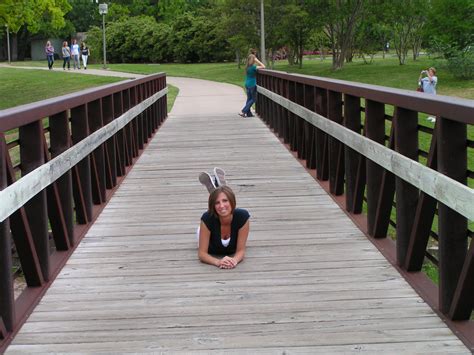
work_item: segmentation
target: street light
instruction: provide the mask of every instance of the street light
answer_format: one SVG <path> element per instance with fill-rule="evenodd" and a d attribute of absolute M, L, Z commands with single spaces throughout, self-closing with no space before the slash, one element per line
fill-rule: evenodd
<path fill-rule="evenodd" d="M 5 24 L 6 29 L 7 41 L 7 49 L 8 63 L 11 64 L 10 47 L 9 32 L 9 28 L 7 24 Z"/>
<path fill-rule="evenodd" d="M 106 69 L 106 45 L 105 26 L 105 14 L 107 14 L 108 10 L 108 5 L 106 4 L 99 4 L 99 12 L 102 16 L 103 39 L 103 68 Z"/>
<path fill-rule="evenodd" d="M 264 15 L 264 0 L 261 0 L 260 3 L 260 7 L 261 27 L 261 31 L 260 29 L 261 39 L 260 43 L 261 45 L 261 55 L 262 61 L 266 66 L 266 58 L 265 39 L 265 34 Z"/>

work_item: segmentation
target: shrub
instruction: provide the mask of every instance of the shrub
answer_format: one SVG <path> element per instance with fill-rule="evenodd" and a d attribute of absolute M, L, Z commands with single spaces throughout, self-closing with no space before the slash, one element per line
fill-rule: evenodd
<path fill-rule="evenodd" d="M 450 72 L 458 79 L 474 79 L 474 52 L 472 51 L 465 53 L 460 53 L 456 55 L 452 56 L 447 59 L 447 67 Z"/>

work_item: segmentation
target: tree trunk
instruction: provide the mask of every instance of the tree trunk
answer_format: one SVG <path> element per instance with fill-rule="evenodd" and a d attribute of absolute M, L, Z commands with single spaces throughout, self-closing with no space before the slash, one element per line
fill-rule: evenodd
<path fill-rule="evenodd" d="M 299 67 L 301 70 L 303 63 L 303 58 L 304 48 L 302 43 L 300 43 L 299 54 Z"/>
<path fill-rule="evenodd" d="M 288 49 L 287 56 L 288 62 L 290 66 L 294 65 L 294 53 L 293 49 L 289 47 Z"/>
<path fill-rule="evenodd" d="M 236 59 L 238 67 L 238 69 L 241 69 L 241 65 L 240 50 L 236 50 Z"/>

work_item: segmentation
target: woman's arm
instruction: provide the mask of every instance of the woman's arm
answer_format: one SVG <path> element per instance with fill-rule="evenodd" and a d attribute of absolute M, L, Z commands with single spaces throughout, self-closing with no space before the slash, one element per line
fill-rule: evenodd
<path fill-rule="evenodd" d="M 206 225 L 202 220 L 200 224 L 199 242 L 198 257 L 201 262 L 216 266 L 221 268 L 221 259 L 215 258 L 208 254 L 208 251 L 210 239 L 210 231 Z"/>
<path fill-rule="evenodd" d="M 244 259 L 246 247 L 246 243 L 248 238 L 249 232 L 249 219 L 239 230 L 236 251 L 235 255 L 231 258 L 232 257 L 224 257 L 222 260 L 223 264 L 227 266 L 226 268 L 233 268 Z"/>
<path fill-rule="evenodd" d="M 255 57 L 255 62 L 257 65 L 257 69 L 265 69 L 265 65 L 260 61 L 256 58 Z"/>

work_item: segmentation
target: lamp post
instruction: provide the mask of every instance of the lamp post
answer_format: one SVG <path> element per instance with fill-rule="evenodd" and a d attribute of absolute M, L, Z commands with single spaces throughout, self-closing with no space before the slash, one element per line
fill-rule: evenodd
<path fill-rule="evenodd" d="M 9 28 L 7 24 L 5 24 L 6 29 L 7 41 L 7 51 L 8 63 L 11 64 L 10 47 L 9 32 Z"/>
<path fill-rule="evenodd" d="M 105 4 L 99 4 L 99 12 L 102 16 L 102 20 L 103 38 L 103 68 L 106 69 L 106 45 L 105 26 L 105 14 L 107 14 L 108 10 L 108 5 L 104 3 Z"/>
<path fill-rule="evenodd" d="M 264 17 L 264 0 L 260 0 L 260 4 L 261 12 L 260 10 L 261 24 L 261 31 L 260 29 L 261 37 L 261 53 L 262 61 L 266 66 L 266 61 L 265 42 L 265 36 Z"/>

